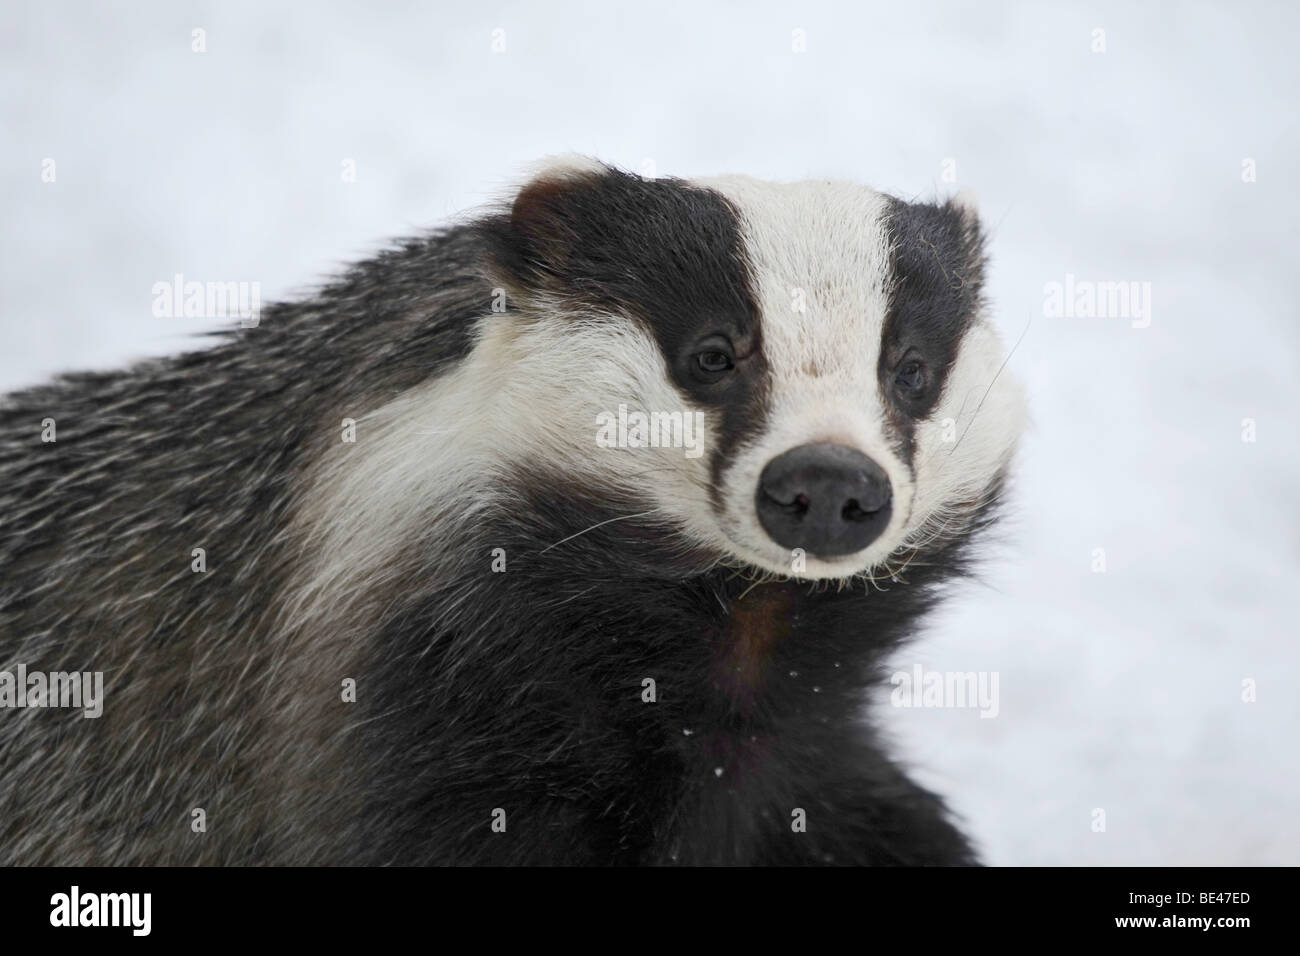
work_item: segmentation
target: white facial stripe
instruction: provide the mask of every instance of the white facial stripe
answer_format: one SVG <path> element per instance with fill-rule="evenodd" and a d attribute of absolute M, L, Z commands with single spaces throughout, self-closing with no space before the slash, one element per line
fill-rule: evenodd
<path fill-rule="evenodd" d="M 791 573 L 791 554 L 771 541 L 757 520 L 754 499 L 761 471 L 770 460 L 795 446 L 823 442 L 842 444 L 864 452 L 886 470 L 894 491 L 894 513 L 886 532 L 864 552 L 836 562 L 807 557 L 807 572 L 814 577 L 853 574 L 888 555 L 900 536 L 910 508 L 912 485 L 910 473 L 891 448 L 877 382 L 877 363 L 889 299 L 889 248 L 885 224 L 886 198 L 869 189 L 848 183 L 815 182 L 775 185 L 741 176 L 705 182 L 728 197 L 741 212 L 742 230 L 753 271 L 765 355 L 769 368 L 769 413 L 764 432 L 738 453 L 725 478 L 728 512 L 723 526 L 747 559 L 777 573 Z"/>
<path fill-rule="evenodd" d="M 735 462 L 726 473 L 724 530 L 745 559 L 773 572 L 790 573 L 791 554 L 771 541 L 758 521 L 754 500 L 760 473 L 769 460 L 798 445 L 823 442 L 842 443 L 865 453 L 886 471 L 893 489 L 894 507 L 888 528 L 862 552 L 833 560 L 805 559 L 808 576 L 843 577 L 877 567 L 889 569 L 889 556 L 928 537 L 951 510 L 979 498 L 1009 457 L 1023 424 L 1022 397 L 1009 376 L 997 376 L 1004 358 L 997 334 L 983 321 L 974 324 L 962 343 L 941 399 L 926 422 L 917 423 L 911 468 L 894 451 L 877 373 L 882 335 L 889 306 L 891 274 L 886 197 L 856 184 L 821 182 L 774 185 L 742 176 L 703 181 L 729 198 L 739 210 L 760 312 L 764 352 L 770 367 L 770 409 L 764 432 L 735 453 Z"/>
<path fill-rule="evenodd" d="M 562 313 L 569 303 L 534 303 L 535 314 L 486 318 L 473 351 L 446 374 L 398 397 L 359 421 L 356 444 L 327 447 L 302 498 L 312 503 L 299 519 L 314 561 L 305 572 L 303 613 L 331 618 L 340 606 L 364 607 L 373 576 L 392 577 L 394 557 L 433 526 L 450 541 L 493 506 L 515 507 L 510 483 L 535 465 L 554 477 L 574 476 L 587 488 L 608 488 L 611 499 L 656 512 L 692 545 L 718 557 L 779 574 L 792 573 L 791 553 L 771 540 L 758 521 L 755 499 L 760 473 L 769 461 L 796 446 L 817 442 L 841 443 L 865 453 L 888 473 L 895 501 L 889 527 L 862 552 L 833 560 L 805 559 L 807 577 L 840 578 L 891 565 L 891 556 L 930 534 L 948 511 L 982 494 L 1008 457 L 1023 424 L 1022 397 L 1009 376 L 996 376 L 1004 356 L 995 332 L 981 321 L 968 332 L 931 419 L 917 425 L 911 469 L 895 453 L 876 372 L 889 299 L 890 261 L 884 196 L 861 186 L 824 182 L 778 185 L 737 177 L 699 182 L 720 192 L 738 208 L 760 316 L 770 407 L 761 432 L 730 452 L 723 476 L 721 516 L 714 509 L 711 464 L 719 413 L 692 405 L 672 382 L 658 344 L 641 323 L 628 316 Z M 647 412 L 703 412 L 702 456 L 690 457 L 679 447 L 598 447 L 598 414 L 617 412 L 620 404 Z M 445 561 L 463 560 L 449 547 Z"/>
<path fill-rule="evenodd" d="M 910 538 L 925 537 L 950 517 L 948 511 L 979 498 L 995 475 L 1005 466 L 1025 425 L 1025 402 L 1022 387 L 1003 367 L 1007 356 L 1000 336 L 983 317 L 966 332 L 940 401 L 927 421 L 918 424 L 912 465 L 917 489 L 908 531 Z"/>
<path fill-rule="evenodd" d="M 510 481 L 543 467 L 549 475 L 582 477 L 588 485 L 608 489 L 610 500 L 643 501 L 681 527 L 685 537 L 721 555 L 727 547 L 708 506 L 711 415 L 704 415 L 703 454 L 689 458 L 681 447 L 599 447 L 597 416 L 625 404 L 635 411 L 686 411 L 686 403 L 670 382 L 658 347 L 641 325 L 623 317 L 569 314 L 535 319 L 507 315 L 487 320 L 469 357 L 448 373 L 404 394 L 358 421 L 356 443 L 331 445 L 319 463 L 303 498 L 313 504 L 302 517 L 307 552 L 317 556 L 300 591 L 305 597 L 300 614 L 332 615 L 334 607 L 362 605 L 373 574 L 381 574 L 419 535 L 434 527 L 451 542 L 457 530 L 496 506 L 512 507 Z M 457 560 L 458 548 L 448 548 L 447 560 Z"/>

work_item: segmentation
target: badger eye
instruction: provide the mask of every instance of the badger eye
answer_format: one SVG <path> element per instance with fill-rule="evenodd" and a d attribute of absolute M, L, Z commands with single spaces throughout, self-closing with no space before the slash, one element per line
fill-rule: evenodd
<path fill-rule="evenodd" d="M 692 376 L 701 383 L 710 384 L 717 382 L 736 367 L 729 340 L 721 336 L 711 336 L 698 345 L 698 350 L 691 356 L 691 368 Z"/>
<path fill-rule="evenodd" d="M 733 367 L 733 362 L 727 354 L 721 351 L 707 351 L 696 354 L 696 364 L 699 369 L 707 373 L 723 373 Z"/>
<path fill-rule="evenodd" d="M 909 359 L 902 364 L 897 371 L 895 380 L 900 389 L 913 394 L 921 392 L 925 387 L 927 383 L 926 369 L 923 363 L 916 359 Z"/>

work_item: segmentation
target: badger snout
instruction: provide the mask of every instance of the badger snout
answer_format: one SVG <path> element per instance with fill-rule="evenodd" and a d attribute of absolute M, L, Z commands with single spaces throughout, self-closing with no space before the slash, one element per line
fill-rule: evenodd
<path fill-rule="evenodd" d="M 878 537 L 888 525 L 892 511 L 892 489 L 887 475 L 875 461 L 853 448 L 837 444 L 823 443 L 800 445 L 770 460 L 760 475 L 756 497 L 758 515 L 763 528 L 776 543 L 789 549 L 800 548 L 810 555 L 823 558 L 846 555 L 862 550 Z"/>

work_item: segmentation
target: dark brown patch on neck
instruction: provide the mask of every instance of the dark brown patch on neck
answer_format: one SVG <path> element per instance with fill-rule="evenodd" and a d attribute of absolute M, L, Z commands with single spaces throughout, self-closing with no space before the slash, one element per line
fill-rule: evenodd
<path fill-rule="evenodd" d="M 791 634 L 795 589 L 789 583 L 759 584 L 746 592 L 734 602 L 715 664 L 715 682 L 739 712 L 750 712 L 766 685 L 776 646 Z"/>

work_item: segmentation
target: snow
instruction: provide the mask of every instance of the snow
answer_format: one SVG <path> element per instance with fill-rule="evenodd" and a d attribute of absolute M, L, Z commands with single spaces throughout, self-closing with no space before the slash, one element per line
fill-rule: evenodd
<path fill-rule="evenodd" d="M 0 389 L 37 382 L 51 373 L 178 351 L 213 323 L 151 316 L 152 284 L 175 275 L 260 283 L 263 301 L 304 291 L 339 265 L 498 195 L 541 155 L 572 150 L 669 175 L 744 172 L 768 178 L 848 177 L 910 197 L 972 191 L 994 236 L 990 293 L 1010 344 L 1025 333 L 1009 367 L 1028 384 L 1035 422 L 1020 462 L 1012 520 L 979 585 L 964 587 L 897 667 L 998 672 L 1002 697 L 995 720 L 967 710 L 877 707 L 919 777 L 946 795 L 995 864 L 1300 864 L 1300 643 L 1298 636 L 1300 329 L 1292 286 L 1298 237 L 1296 9 L 1277 5 L 1057 5 L 656 3 L 625 10 L 569 2 L 480 4 L 474 11 L 325 2 L 298 8 L 154 1 L 107 8 L 33 4 L 11 7 L 0 30 L 3 326 Z M 1152 283 L 1152 321 L 1044 317 L 1044 285 L 1075 278 Z M 191 52 L 193 28 L 205 30 L 206 53 Z M 807 52 L 792 53 L 793 29 L 805 30 Z M 56 182 L 41 182 L 43 159 L 55 159 Z M 1105 30 L 1106 52 L 1091 52 L 1095 28 Z M 1244 159 L 1255 161 L 1257 182 L 1242 182 Z M 1254 420 L 1258 440 L 1242 441 L 1243 419 Z M 341 181 L 344 161 L 356 162 L 356 183 Z M 1256 681 L 1256 701 L 1243 702 L 1243 680 Z M 947 158 L 955 159 L 956 183 L 941 179 Z M 1106 831 L 1093 832 L 1094 809 L 1105 810 Z M 491 51 L 495 28 L 504 30 L 505 52 Z M 1104 549 L 1105 573 L 1093 572 L 1094 549 Z"/>

